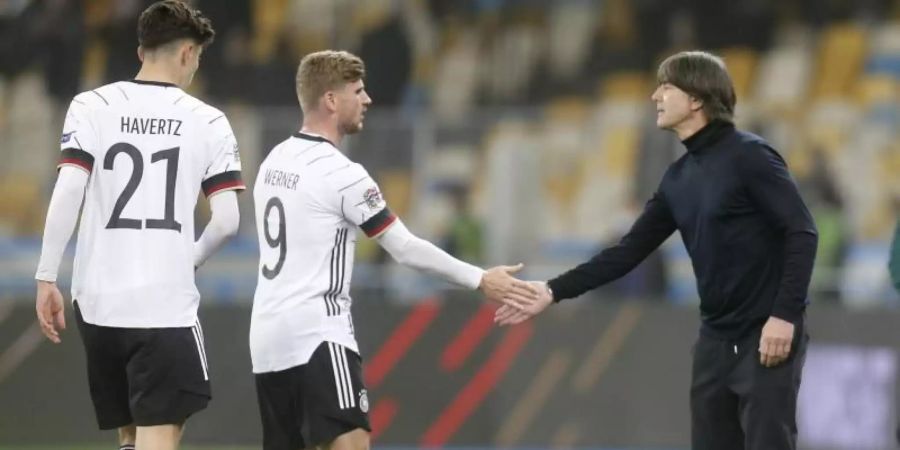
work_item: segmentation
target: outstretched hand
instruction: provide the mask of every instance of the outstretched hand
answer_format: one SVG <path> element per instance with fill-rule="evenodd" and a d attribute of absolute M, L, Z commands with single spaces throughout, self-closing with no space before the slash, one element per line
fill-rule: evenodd
<path fill-rule="evenodd" d="M 517 309 L 521 309 L 533 303 L 537 300 L 539 293 L 532 285 L 524 281 L 517 279 L 511 275 L 523 269 L 524 265 L 520 263 L 514 266 L 498 266 L 490 268 L 484 273 L 479 288 L 484 294 L 487 300 Z"/>
<path fill-rule="evenodd" d="M 494 322 L 501 326 L 513 325 L 521 323 L 535 316 L 540 313 L 553 302 L 553 298 L 545 282 L 535 281 L 528 282 L 538 293 L 536 301 L 519 309 L 509 306 L 511 305 L 505 304 L 498 309 L 495 313 Z"/>

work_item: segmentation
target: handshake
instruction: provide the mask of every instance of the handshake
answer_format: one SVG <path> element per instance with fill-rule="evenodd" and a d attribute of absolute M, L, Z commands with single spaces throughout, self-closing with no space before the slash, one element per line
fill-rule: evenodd
<path fill-rule="evenodd" d="M 522 281 L 512 275 L 525 267 L 521 263 L 515 266 L 498 266 L 488 269 L 484 274 L 478 288 L 484 295 L 486 300 L 501 305 L 495 312 L 494 323 L 502 326 L 519 324 L 542 312 L 553 301 L 553 297 L 546 283 L 541 281 Z"/>

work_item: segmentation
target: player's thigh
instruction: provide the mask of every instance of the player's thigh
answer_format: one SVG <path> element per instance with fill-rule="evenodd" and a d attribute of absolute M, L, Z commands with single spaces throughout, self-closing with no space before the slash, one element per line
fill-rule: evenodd
<path fill-rule="evenodd" d="M 370 436 L 369 432 L 360 428 L 358 428 L 340 435 L 328 444 L 319 447 L 323 450 L 368 450 L 370 447 Z"/>
<path fill-rule="evenodd" d="M 75 305 L 76 323 L 84 346 L 87 363 L 89 388 L 99 427 L 103 429 L 112 429 L 128 425 L 132 422 L 129 405 L 129 390 L 126 367 L 127 361 L 127 337 L 121 333 L 121 329 L 94 325 L 84 321 L 76 300 Z"/>
<path fill-rule="evenodd" d="M 340 345 L 325 341 L 316 350 L 306 366 L 302 387 L 304 394 L 304 408 L 306 412 L 309 435 L 308 443 L 317 446 L 331 443 L 341 436 L 349 433 L 356 437 L 359 433 L 350 433 L 359 430 L 367 433 L 371 430 L 368 416 L 369 404 L 367 392 L 362 375 L 362 363 L 358 354 Z"/>
<path fill-rule="evenodd" d="M 130 405 L 137 426 L 180 425 L 190 416 L 206 407 L 210 398 L 210 390 L 208 369 L 202 335 L 198 328 L 189 328 L 133 329 L 137 343 L 128 365 L 130 393 Z"/>

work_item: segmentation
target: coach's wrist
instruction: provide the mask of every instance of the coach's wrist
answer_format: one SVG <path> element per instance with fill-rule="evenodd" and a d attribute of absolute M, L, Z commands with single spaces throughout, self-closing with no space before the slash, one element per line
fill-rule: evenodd
<path fill-rule="evenodd" d="M 552 303 L 559 303 L 562 299 L 558 297 L 560 291 L 558 287 L 554 287 L 555 279 L 549 280 L 544 283 L 551 297 Z"/>
<path fill-rule="evenodd" d="M 555 301 L 554 298 L 554 294 L 552 289 L 547 281 L 540 282 L 543 286 L 547 294 L 551 300 L 551 303 Z"/>
<path fill-rule="evenodd" d="M 787 305 L 782 302 L 776 304 L 771 313 L 770 316 L 795 324 L 798 323 L 803 316 L 804 311 L 803 307 L 799 308 L 793 307 L 793 305 Z"/>

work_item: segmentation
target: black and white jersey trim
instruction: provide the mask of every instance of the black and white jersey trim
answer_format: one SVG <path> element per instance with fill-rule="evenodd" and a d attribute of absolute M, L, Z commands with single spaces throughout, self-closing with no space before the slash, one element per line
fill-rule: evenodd
<path fill-rule="evenodd" d="M 131 79 L 126 81 L 137 84 L 144 85 L 163 87 L 178 87 L 173 83 L 154 81 Z"/>
<path fill-rule="evenodd" d="M 332 142 L 325 138 L 320 136 L 312 135 L 301 132 L 295 132 L 292 136 L 296 138 L 317 142 L 323 143 L 323 142 L 331 144 L 333 147 L 338 148 Z"/>
<path fill-rule="evenodd" d="M 203 369 L 204 380 L 209 380 L 208 369 L 208 365 L 205 350 L 202 328 L 198 320 L 192 328 L 191 326 L 192 333 L 193 333 L 198 353 L 200 360 L 202 371 Z"/>
<path fill-rule="evenodd" d="M 356 403 L 351 376 L 347 360 L 345 348 L 337 344 L 329 342 L 328 344 L 334 373 L 335 383 L 337 396 L 340 409 L 346 409 L 355 407 Z"/>
<path fill-rule="evenodd" d="M 347 238 L 350 230 L 346 228 L 336 230 L 335 244 L 332 250 L 331 257 L 331 262 L 329 278 L 329 290 L 325 293 L 324 298 L 327 316 L 335 316 L 340 314 L 341 310 L 337 300 L 342 291 L 346 272 L 346 254 Z"/>

